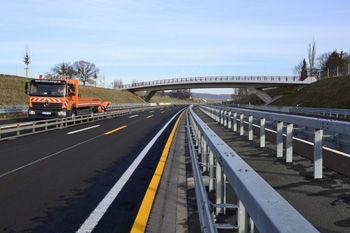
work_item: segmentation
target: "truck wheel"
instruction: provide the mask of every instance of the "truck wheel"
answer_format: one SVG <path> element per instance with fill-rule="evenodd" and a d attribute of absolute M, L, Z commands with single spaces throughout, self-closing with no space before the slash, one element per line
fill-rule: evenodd
<path fill-rule="evenodd" d="M 76 109 L 73 109 L 71 113 L 72 120 L 73 119 L 75 119 L 77 115 L 77 113 Z"/>

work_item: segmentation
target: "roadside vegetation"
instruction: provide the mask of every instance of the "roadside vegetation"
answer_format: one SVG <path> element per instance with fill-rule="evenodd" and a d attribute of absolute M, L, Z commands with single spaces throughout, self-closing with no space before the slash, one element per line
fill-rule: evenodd
<path fill-rule="evenodd" d="M 30 81 L 32 79 L 18 76 L 0 74 L 0 105 L 24 105 L 28 104 L 28 95 L 25 95 L 25 83 Z M 95 87 L 87 86 L 80 86 L 79 91 L 82 97 L 101 97 L 103 101 L 110 101 L 113 103 L 141 103 L 145 102 L 142 99 L 127 91 L 122 91 L 111 89 L 107 89 Z M 154 96 L 150 102 L 183 102 L 173 98 L 167 98 Z"/>
<path fill-rule="evenodd" d="M 322 79 L 310 85 L 303 87 L 298 91 L 298 87 L 292 87 L 276 88 L 268 90 L 267 92 L 271 97 L 282 96 L 278 99 L 269 105 L 286 106 L 294 106 L 299 105 L 299 107 L 331 108 L 350 109 L 350 75 L 345 75 L 343 76 Z M 249 104 L 259 105 L 264 103 L 257 97 L 253 93 L 237 101 L 234 101 L 235 104 Z"/>

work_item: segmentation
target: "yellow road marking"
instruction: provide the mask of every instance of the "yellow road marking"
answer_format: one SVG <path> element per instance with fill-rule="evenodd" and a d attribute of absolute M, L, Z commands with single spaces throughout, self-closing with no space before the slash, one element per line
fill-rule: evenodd
<path fill-rule="evenodd" d="M 134 222 L 133 226 L 131 230 L 132 233 L 140 232 L 144 232 L 147 224 L 150 213 L 160 180 L 162 176 L 165 165 L 169 152 L 172 141 L 177 127 L 180 119 L 183 113 L 184 113 L 183 111 L 177 120 L 171 133 L 166 144 L 159 162 L 156 169 L 153 177 L 149 185 L 143 200 L 137 216 Z"/>
<path fill-rule="evenodd" d="M 164 111 L 160 112 L 162 113 L 166 112 Z"/>
<path fill-rule="evenodd" d="M 154 116 L 155 115 L 151 115 L 145 118 L 150 118 Z"/>
<path fill-rule="evenodd" d="M 107 135 L 117 131 L 122 129 L 128 126 L 126 125 L 124 126 L 123 126 L 113 130 L 106 133 L 104 134 Z"/>

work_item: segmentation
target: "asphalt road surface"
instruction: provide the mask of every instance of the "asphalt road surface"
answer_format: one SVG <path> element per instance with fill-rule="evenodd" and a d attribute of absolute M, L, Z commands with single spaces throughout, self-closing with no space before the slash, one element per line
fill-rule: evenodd
<path fill-rule="evenodd" d="M 71 127 L 0 142 L 0 232 L 76 232 L 119 180 L 145 147 L 166 124 L 171 121 L 142 160 L 106 211 L 103 216 L 93 228 L 93 232 L 129 232 L 136 216 L 146 190 L 152 177 L 168 137 L 177 118 L 172 117 L 180 111 L 180 107 L 164 107 L 163 109 L 159 109 Z"/>

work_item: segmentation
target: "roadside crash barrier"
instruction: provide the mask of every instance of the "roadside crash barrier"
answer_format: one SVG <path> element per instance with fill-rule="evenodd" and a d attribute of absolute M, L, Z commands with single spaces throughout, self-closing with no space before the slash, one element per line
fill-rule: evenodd
<path fill-rule="evenodd" d="M 248 139 L 253 141 L 253 120 L 255 119 L 259 122 L 260 132 L 259 137 L 260 143 L 260 147 L 265 147 L 266 134 L 266 125 L 267 121 L 271 121 L 275 124 L 276 132 L 276 157 L 283 157 L 283 132 L 285 132 L 285 158 L 287 163 L 293 162 L 293 134 L 301 131 L 305 134 L 303 135 L 312 134 L 308 137 L 312 139 L 313 149 L 314 179 L 320 179 L 323 175 L 323 150 L 324 140 L 338 142 L 337 146 L 348 146 L 350 142 L 347 138 L 350 134 L 350 122 L 330 119 L 325 119 L 307 116 L 303 116 L 255 110 L 216 106 L 212 105 L 200 105 L 200 109 L 210 117 L 220 123 L 234 131 L 238 131 L 240 135 L 244 135 L 244 120 L 247 119 L 248 129 Z"/>
<path fill-rule="evenodd" d="M 198 117 L 190 107 L 187 113 L 187 134 L 195 185 L 197 203 L 202 232 L 217 232 L 218 229 L 236 229 L 239 233 L 254 232 L 255 227 L 261 232 L 319 232 L 306 220 L 264 180 L 246 163 Z M 226 213 L 227 208 L 234 208 L 236 213 L 237 224 L 225 223 L 219 223 L 215 220 L 217 215 Z M 203 182 L 202 173 L 209 173 L 209 192 L 215 192 L 215 204 L 209 200 L 206 189 Z M 237 203 L 226 203 L 227 197 L 226 193 L 227 189 L 227 180 L 237 197 Z"/>
<path fill-rule="evenodd" d="M 137 108 L 124 110 L 104 112 L 106 113 L 96 113 L 92 115 L 85 115 L 77 116 L 74 118 L 71 117 L 59 119 L 48 119 L 44 120 L 13 124 L 0 125 L 0 141 L 3 140 L 16 138 L 22 136 L 33 134 L 45 131 L 53 130 L 61 128 L 64 128 L 78 124 L 87 123 L 101 120 L 108 119 L 124 115 L 151 110 L 157 108 L 162 108 L 162 106 L 156 106 L 152 107 Z"/>

